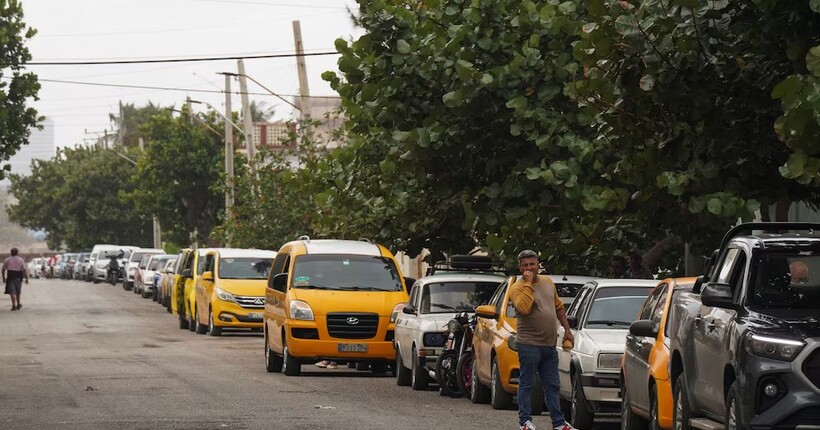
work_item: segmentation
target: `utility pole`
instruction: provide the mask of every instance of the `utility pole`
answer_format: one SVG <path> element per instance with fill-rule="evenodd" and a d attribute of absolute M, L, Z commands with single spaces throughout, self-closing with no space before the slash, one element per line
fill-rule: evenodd
<path fill-rule="evenodd" d="M 125 146 L 125 125 L 124 112 L 122 102 L 120 99 L 119 104 L 119 121 L 118 140 L 120 145 Z"/>
<path fill-rule="evenodd" d="M 190 98 L 189 95 L 186 99 L 187 114 L 189 119 L 189 123 L 192 124 L 194 123 L 192 112 L 192 103 Z"/>
<path fill-rule="evenodd" d="M 248 159 L 251 174 L 255 172 L 256 143 L 254 137 L 252 120 L 251 115 L 244 64 L 243 59 L 238 59 L 238 72 L 242 105 L 242 111 L 245 139 L 248 152 Z"/>
<path fill-rule="evenodd" d="M 233 158 L 234 154 L 233 143 L 233 125 L 228 119 L 232 116 L 231 95 L 231 75 L 225 74 L 225 158 L 225 167 L 227 186 L 225 197 L 226 215 L 226 221 L 231 220 L 234 203 L 234 165 Z M 225 246 L 230 246 L 230 238 L 228 238 Z"/>
<path fill-rule="evenodd" d="M 308 83 L 304 55 L 304 50 L 300 23 L 299 19 L 292 22 L 295 42 L 297 67 L 300 89 L 299 87 L 300 96 L 301 116 L 302 120 L 311 120 L 311 114 Z"/>

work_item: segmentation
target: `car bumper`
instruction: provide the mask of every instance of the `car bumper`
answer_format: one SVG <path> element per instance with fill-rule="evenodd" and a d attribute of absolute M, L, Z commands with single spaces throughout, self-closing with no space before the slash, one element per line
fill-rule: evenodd
<path fill-rule="evenodd" d="M 388 317 L 382 317 L 375 337 L 370 339 L 349 339 L 331 338 L 324 327 L 319 328 L 315 321 L 289 321 L 287 325 L 287 343 L 290 354 L 295 357 L 306 360 L 310 359 L 357 360 L 395 360 L 395 350 L 393 344 L 393 325 L 386 324 Z M 361 344 L 367 347 L 367 352 L 339 352 L 340 345 Z M 305 334 L 314 335 L 318 338 L 306 338 Z"/>
<path fill-rule="evenodd" d="M 591 402 L 604 402 L 621 403 L 621 387 L 619 373 L 586 373 L 581 375 L 581 381 L 586 399 Z"/>
<path fill-rule="evenodd" d="M 229 328 L 262 328 L 264 308 L 244 308 L 236 304 L 222 301 L 216 301 L 211 304 L 214 317 L 214 325 L 218 327 Z"/>

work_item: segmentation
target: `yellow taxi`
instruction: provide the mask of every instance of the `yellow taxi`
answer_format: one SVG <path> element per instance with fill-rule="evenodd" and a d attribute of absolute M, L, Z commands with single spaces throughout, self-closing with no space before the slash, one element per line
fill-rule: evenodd
<path fill-rule="evenodd" d="M 192 250 L 188 248 L 180 250 L 174 272 L 169 280 L 170 284 L 168 288 L 168 301 L 167 308 L 170 313 L 175 314 L 179 314 L 179 287 L 181 284 L 182 275 L 181 274 L 186 261 Z"/>
<path fill-rule="evenodd" d="M 265 301 L 265 292 L 269 270 L 277 252 L 264 250 L 217 248 L 206 252 L 203 274 L 198 279 L 195 291 L 195 305 L 193 313 L 196 317 L 195 330 L 197 334 L 209 333 L 213 336 L 220 336 L 224 328 L 235 329 L 262 329 L 262 313 Z"/>
<path fill-rule="evenodd" d="M 645 428 L 648 420 L 651 428 L 671 429 L 673 425 L 673 394 L 669 371 L 669 362 L 670 354 L 667 340 L 668 328 L 673 328 L 677 323 L 677 318 L 670 314 L 671 304 L 681 291 L 691 291 L 697 278 L 672 278 L 661 281 L 652 291 L 640 309 L 636 320 L 631 324 L 629 333 L 626 338 L 626 345 L 621 367 L 622 404 L 621 409 L 622 428 L 629 429 Z"/>
<path fill-rule="evenodd" d="M 174 311 L 177 313 L 179 320 L 179 328 L 194 331 L 196 327 L 196 320 L 193 315 L 193 311 L 195 308 L 195 287 L 199 278 L 204 271 L 205 263 L 205 254 L 212 249 L 208 248 L 201 248 L 196 250 L 190 249 L 184 250 L 181 256 L 182 261 L 179 270 L 179 278 L 175 277 L 174 288 L 172 288 L 172 302 L 176 304 Z"/>
<path fill-rule="evenodd" d="M 393 254 L 383 246 L 365 241 L 333 240 L 313 240 L 305 236 L 281 246 L 273 263 L 266 289 L 263 322 L 266 368 L 270 372 L 282 372 L 290 376 L 301 375 L 301 364 L 323 360 L 329 360 L 370 364 L 374 373 L 384 373 L 395 360 L 395 350 L 393 346 L 395 322 L 408 297 L 405 280 Z"/>

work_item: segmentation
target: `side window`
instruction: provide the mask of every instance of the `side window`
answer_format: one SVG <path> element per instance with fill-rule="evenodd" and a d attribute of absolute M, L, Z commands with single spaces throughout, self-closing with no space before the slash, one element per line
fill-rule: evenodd
<path fill-rule="evenodd" d="M 209 271 L 214 272 L 215 268 L 215 256 L 212 254 L 208 254 L 206 258 L 204 271 Z"/>
<path fill-rule="evenodd" d="M 508 285 L 507 283 L 504 283 L 499 296 L 495 304 L 496 306 L 496 312 L 498 315 L 502 315 L 505 309 L 507 295 Z"/>
<path fill-rule="evenodd" d="M 667 284 L 663 284 L 655 289 L 649 296 L 646 300 L 637 317 L 642 320 L 646 320 L 652 318 L 652 313 L 658 303 L 660 296 L 667 287 Z"/>
<path fill-rule="evenodd" d="M 729 284 L 730 282 L 730 278 L 733 272 L 732 270 L 738 257 L 741 252 L 738 248 L 730 248 L 727 252 L 723 260 L 719 266 L 718 271 L 718 275 L 715 281 L 716 283 Z"/>
<path fill-rule="evenodd" d="M 503 293 L 506 289 L 508 282 L 503 282 L 498 286 L 496 290 L 491 297 L 487 304 L 497 306 L 497 304 L 503 294 Z"/>
<path fill-rule="evenodd" d="M 746 266 L 747 258 L 746 253 L 742 250 L 738 250 L 737 256 L 735 262 L 731 275 L 728 281 L 729 285 L 731 285 L 733 291 L 739 291 L 741 286 L 742 286 L 744 274 L 746 273 Z"/>
<path fill-rule="evenodd" d="M 591 286 L 584 286 L 578 293 L 573 301 L 567 310 L 567 316 L 576 316 L 579 307 L 579 303 L 580 303 L 584 300 L 591 290 Z"/>
<path fill-rule="evenodd" d="M 288 255 L 287 253 L 279 253 L 275 258 L 271 270 L 271 276 L 284 272 L 285 263 L 286 263 Z"/>
<path fill-rule="evenodd" d="M 594 284 L 590 284 L 587 289 L 583 297 L 580 297 L 579 301 L 577 297 L 578 304 L 575 310 L 575 316 L 577 319 L 580 328 L 580 321 L 586 317 L 585 313 L 595 293 L 596 288 Z"/>
<path fill-rule="evenodd" d="M 664 310 L 668 293 L 668 285 L 664 284 L 655 291 L 660 291 L 658 298 L 652 312 L 650 319 L 655 323 L 660 324 L 664 314 Z"/>
<path fill-rule="evenodd" d="M 418 305 L 417 301 L 418 297 L 418 292 L 421 287 L 421 284 L 417 282 L 412 286 L 410 295 L 409 299 L 409 303 L 418 309 Z"/>
<path fill-rule="evenodd" d="M 207 259 L 204 254 L 199 254 L 197 260 L 197 275 L 201 275 L 205 270 Z"/>

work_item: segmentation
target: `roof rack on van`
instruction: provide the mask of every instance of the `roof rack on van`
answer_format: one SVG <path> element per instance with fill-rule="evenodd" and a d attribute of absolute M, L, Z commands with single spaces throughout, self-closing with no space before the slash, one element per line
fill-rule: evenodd
<path fill-rule="evenodd" d="M 297 238 L 299 239 L 296 240 L 304 241 L 309 243 L 310 241 L 310 237 L 307 235 L 303 235 Z"/>
<path fill-rule="evenodd" d="M 374 242 L 371 239 L 363 237 L 362 237 L 357 240 L 364 242 L 373 244 L 372 243 Z"/>
<path fill-rule="evenodd" d="M 474 255 L 452 255 L 449 260 L 436 262 L 433 266 L 427 269 L 426 276 L 430 276 L 434 274 L 438 271 L 470 271 L 493 272 L 508 274 L 508 272 L 501 263 L 494 262 L 490 256 Z"/>

